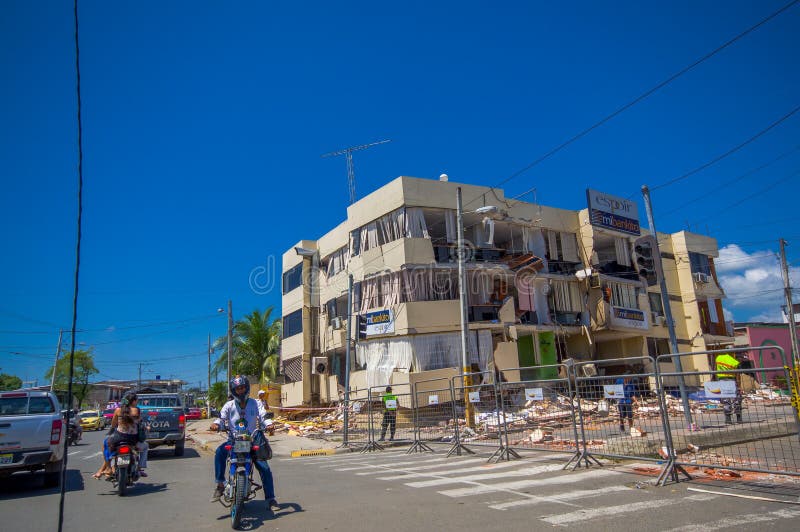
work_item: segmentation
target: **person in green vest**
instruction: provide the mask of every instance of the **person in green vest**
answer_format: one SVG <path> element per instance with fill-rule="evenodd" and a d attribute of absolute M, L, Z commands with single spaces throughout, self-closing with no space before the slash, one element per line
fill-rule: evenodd
<path fill-rule="evenodd" d="M 739 374 L 734 372 L 739 368 L 741 363 L 732 353 L 721 353 L 716 356 L 715 360 L 716 378 L 721 381 L 726 380 L 732 380 L 736 382 L 736 397 L 732 399 L 721 399 L 726 424 L 732 424 L 732 414 L 736 415 L 737 423 L 742 423 L 742 401 L 741 388 L 737 378 Z"/>
<path fill-rule="evenodd" d="M 384 412 L 381 427 L 381 435 L 379 441 L 384 441 L 387 429 L 388 426 L 390 430 L 390 436 L 389 441 L 393 441 L 395 433 L 396 427 L 397 396 L 393 394 L 391 386 L 386 386 L 385 393 L 382 397 L 382 401 L 384 408 Z"/>

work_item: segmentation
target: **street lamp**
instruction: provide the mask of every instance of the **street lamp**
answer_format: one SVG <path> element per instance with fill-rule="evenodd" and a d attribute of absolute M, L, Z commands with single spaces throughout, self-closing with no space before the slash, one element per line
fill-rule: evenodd
<path fill-rule="evenodd" d="M 465 260 L 462 194 L 461 187 L 457 187 L 457 249 L 459 284 L 460 316 L 461 341 L 462 345 L 462 368 L 465 399 L 465 413 L 467 426 L 474 429 L 474 416 L 472 404 L 466 396 L 468 390 L 471 385 L 471 368 L 468 364 L 467 355 L 468 346 L 467 329 L 468 313 L 466 291 L 466 269 Z M 500 210 L 495 206 L 490 205 L 477 208 L 472 213 L 487 215 L 497 214 Z"/>

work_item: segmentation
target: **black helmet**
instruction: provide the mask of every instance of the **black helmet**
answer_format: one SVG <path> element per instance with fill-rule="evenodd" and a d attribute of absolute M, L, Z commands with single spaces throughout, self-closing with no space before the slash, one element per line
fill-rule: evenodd
<path fill-rule="evenodd" d="M 387 385 L 385 390 L 387 393 L 392 392 L 392 387 Z"/>
<path fill-rule="evenodd" d="M 246 376 L 238 375 L 229 381 L 229 388 L 231 395 L 239 401 L 244 401 L 249 395 L 250 389 L 250 385 L 249 381 Z M 245 386 L 245 390 L 243 394 L 237 395 L 234 389 L 240 386 Z"/>

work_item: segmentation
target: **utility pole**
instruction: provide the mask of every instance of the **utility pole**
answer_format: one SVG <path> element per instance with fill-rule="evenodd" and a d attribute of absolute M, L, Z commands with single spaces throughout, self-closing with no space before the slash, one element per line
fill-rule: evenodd
<path fill-rule="evenodd" d="M 784 288 L 786 303 L 786 312 L 789 326 L 791 345 L 791 351 L 790 355 L 793 367 L 796 370 L 800 369 L 800 348 L 798 344 L 797 330 L 795 320 L 795 315 L 793 307 L 791 287 L 790 285 L 789 272 L 785 251 L 786 241 L 780 238 L 780 248 L 782 273 L 784 284 Z"/>
<path fill-rule="evenodd" d="M 366 149 L 376 145 L 382 144 L 390 142 L 390 140 L 383 140 L 377 142 L 345 148 L 345 149 L 324 154 L 320 157 L 327 157 L 345 155 L 346 157 L 348 176 L 348 184 L 350 200 L 350 204 L 355 203 L 356 192 L 355 191 L 355 177 L 352 156 L 352 152 Z"/>
<path fill-rule="evenodd" d="M 348 280 L 347 307 L 346 338 L 346 352 L 344 385 L 345 389 L 344 396 L 343 431 L 343 436 L 342 447 L 349 447 L 348 437 L 349 433 L 349 388 L 350 370 L 351 364 L 350 360 L 351 356 L 351 327 L 352 305 L 353 279 L 353 275 L 349 273 Z"/>
<path fill-rule="evenodd" d="M 208 379 L 208 383 L 207 392 L 210 392 L 211 382 L 211 336 L 209 332 L 208 335 L 208 349 L 207 353 L 208 359 L 208 376 L 207 374 Z"/>
<path fill-rule="evenodd" d="M 468 316 L 467 307 L 466 284 L 466 272 L 464 242 L 463 211 L 462 200 L 462 192 L 461 187 L 457 187 L 457 249 L 459 284 L 461 341 L 462 345 L 462 368 L 463 378 L 466 424 L 469 428 L 474 428 L 474 419 L 472 403 L 468 400 L 468 392 L 471 385 L 470 367 L 468 364 L 468 353 L 467 320 Z"/>
<path fill-rule="evenodd" d="M 57 363 L 59 359 L 62 339 L 63 329 L 60 329 L 59 332 L 58 342 L 53 369 L 53 373 L 51 379 L 50 387 L 50 391 L 53 392 L 54 390 L 54 386 L 56 375 Z"/>
<path fill-rule="evenodd" d="M 667 289 L 666 280 L 663 274 L 663 267 L 658 240 L 657 232 L 654 220 L 650 198 L 649 189 L 646 185 L 642 185 L 642 190 L 649 227 L 654 238 L 655 246 L 653 260 L 659 262 L 659 267 L 655 268 L 660 287 L 662 303 L 668 328 L 670 347 L 672 353 L 676 355 L 671 357 L 674 362 L 677 373 L 683 373 L 681 356 L 679 356 L 679 351 L 673 318 Z M 692 430 L 694 426 L 683 375 L 679 375 L 677 379 L 687 427 Z M 659 276 L 659 271 L 662 272 Z"/>
<path fill-rule="evenodd" d="M 228 302 L 228 319 L 227 342 L 227 381 L 229 384 L 232 377 L 231 371 L 232 349 L 232 337 L 233 327 L 232 306 L 232 302 L 230 299 Z"/>

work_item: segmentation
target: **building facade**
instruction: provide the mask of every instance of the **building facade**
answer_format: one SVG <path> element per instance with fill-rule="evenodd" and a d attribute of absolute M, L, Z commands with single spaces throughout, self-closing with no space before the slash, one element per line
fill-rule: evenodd
<path fill-rule="evenodd" d="M 456 189 L 462 188 L 464 237 L 467 245 L 468 364 L 476 371 L 510 371 L 514 368 L 578 361 L 654 356 L 670 352 L 663 305 L 670 304 L 681 352 L 698 351 L 733 345 L 733 333 L 724 321 L 722 301 L 726 297 L 718 283 L 713 261 L 719 253 L 714 238 L 685 232 L 657 234 L 670 301 L 663 302 L 653 269 L 652 238 L 640 229 L 635 203 L 592 190 L 587 191 L 587 209 L 572 211 L 505 198 L 501 189 L 401 176 L 348 207 L 346 220 L 316 240 L 302 240 L 282 255 L 282 301 L 283 335 L 280 360 L 287 382 L 281 392 L 285 406 L 333 402 L 342 396 L 345 366 L 348 276 L 353 275 L 351 388 L 407 383 L 459 372 L 462 365 L 457 250 Z M 709 369 L 707 357 L 693 357 L 690 368 Z"/>

